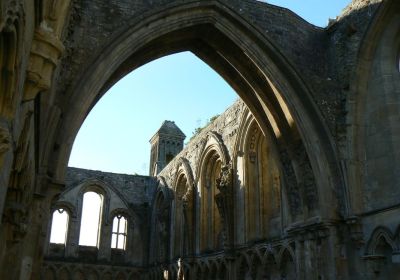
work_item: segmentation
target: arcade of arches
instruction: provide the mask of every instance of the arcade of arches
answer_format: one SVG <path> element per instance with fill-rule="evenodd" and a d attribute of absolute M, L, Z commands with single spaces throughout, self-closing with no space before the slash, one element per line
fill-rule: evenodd
<path fill-rule="evenodd" d="M 396 0 L 353 0 L 327 28 L 314 27 L 289 10 L 254 0 L 118 0 L 0 0 L 0 279 L 398 279 L 400 274 L 400 148 L 400 2 Z M 67 168 L 68 159 L 75 137 L 87 114 L 105 92 L 127 73 L 154 59 L 182 51 L 190 51 L 204 61 L 232 86 L 243 101 L 238 101 L 182 149 L 182 136 L 173 122 L 166 121 L 153 138 L 151 176 L 125 175 Z M 84 244 L 80 237 L 81 221 L 85 211 L 85 197 L 91 193 L 98 198 L 94 243 Z M 59 239 L 52 236 L 55 229 L 65 232 Z"/>

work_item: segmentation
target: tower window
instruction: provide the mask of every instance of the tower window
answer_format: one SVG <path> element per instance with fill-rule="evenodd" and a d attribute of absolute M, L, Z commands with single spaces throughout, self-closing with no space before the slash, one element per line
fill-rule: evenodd
<path fill-rule="evenodd" d="M 114 217 L 113 222 L 112 237 L 111 248 L 120 249 L 125 250 L 126 245 L 127 229 L 127 221 L 125 217 L 121 215 L 118 215 Z"/>
<path fill-rule="evenodd" d="M 83 197 L 83 202 L 81 224 L 79 241 L 79 245 L 92 246 L 98 246 L 99 242 L 100 228 L 102 208 L 103 196 L 97 193 L 93 192 L 86 192 Z"/>
<path fill-rule="evenodd" d="M 174 157 L 174 155 L 170 153 L 166 155 L 166 164 L 170 164 L 168 163 L 171 162 Z"/>
<path fill-rule="evenodd" d="M 60 208 L 54 211 L 52 217 L 52 222 L 50 238 L 50 243 L 63 244 L 67 243 L 66 242 L 67 233 L 69 216 L 65 209 Z"/>

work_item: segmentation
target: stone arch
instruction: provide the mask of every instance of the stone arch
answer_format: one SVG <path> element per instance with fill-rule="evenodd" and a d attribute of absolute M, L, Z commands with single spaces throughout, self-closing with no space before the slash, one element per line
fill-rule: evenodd
<path fill-rule="evenodd" d="M 216 197 L 219 193 L 219 190 L 217 186 L 217 179 L 219 178 L 222 168 L 229 163 L 229 157 L 225 146 L 216 133 L 212 132 L 207 135 L 203 148 L 200 154 L 197 174 L 197 178 L 199 194 L 199 237 L 200 251 L 204 252 L 212 250 L 222 250 L 224 239 L 223 226 L 221 216 L 217 207 Z"/>
<path fill-rule="evenodd" d="M 196 169 L 195 180 L 197 182 L 199 181 L 206 156 L 210 151 L 215 151 L 220 158 L 223 165 L 227 165 L 230 161 L 230 157 L 227 148 L 224 143 L 219 134 L 214 131 L 209 131 L 206 135 L 204 139 L 202 139 L 199 155 L 199 162 Z"/>
<path fill-rule="evenodd" d="M 250 24 L 239 14 L 239 10 L 232 9 L 221 1 L 206 2 L 201 1 L 168 6 L 135 18 L 122 29 L 110 43 L 104 46 L 91 67 L 85 67 L 84 73 L 71 87 L 70 103 L 65 106 L 71 108 L 64 116 L 55 140 L 61 147 L 59 153 L 49 160 L 57 164 L 53 172 L 56 178 L 62 179 L 67 158 L 75 136 L 88 111 L 102 94 L 117 80 L 128 71 L 132 70 L 147 62 L 164 55 L 184 50 L 192 51 L 212 67 L 227 80 L 247 104 L 254 115 L 263 131 L 275 129 L 275 136 L 283 148 L 287 148 L 290 157 L 294 157 L 290 144 L 293 139 L 301 139 L 299 148 L 306 153 L 302 157 L 306 164 L 306 171 L 311 172 L 317 186 L 326 188 L 331 191 L 316 191 L 314 185 L 310 185 L 311 208 L 326 204 L 332 196 L 334 190 L 342 186 L 331 178 L 341 178 L 336 160 L 336 149 L 327 127 L 310 96 L 311 91 L 295 68 L 274 43 L 267 33 L 263 33 Z M 335 207 L 322 208 L 323 216 L 335 216 Z M 103 64 L 108 66 L 105 70 Z"/>
<path fill-rule="evenodd" d="M 293 250 L 290 246 L 285 246 L 287 247 L 282 247 L 279 254 L 279 268 L 281 276 L 284 279 L 291 280 L 295 280 L 296 278 L 296 269 L 295 258 L 295 254 Z"/>
<path fill-rule="evenodd" d="M 151 248 L 153 248 L 150 253 L 150 263 L 165 263 L 169 260 L 171 247 L 170 248 L 171 241 L 170 243 L 171 235 L 170 237 L 171 201 L 171 196 L 169 188 L 160 184 L 155 194 L 152 205 L 153 205 L 151 223 L 152 229 Z"/>
<path fill-rule="evenodd" d="M 106 205 L 108 205 L 110 201 L 111 197 L 111 192 L 115 193 L 118 197 L 119 201 L 120 199 L 124 205 L 126 209 L 129 209 L 129 204 L 120 191 L 114 185 L 107 182 L 98 178 L 91 178 L 85 180 L 78 185 L 79 189 L 80 188 L 79 192 L 79 196 L 82 196 L 85 192 L 89 191 L 93 191 L 99 193 L 104 196 L 104 200 Z M 71 186 L 71 187 L 65 190 L 64 192 L 66 192 L 76 187 L 77 186 Z M 107 212 L 108 214 L 108 208 L 107 210 L 106 208 Z"/>
<path fill-rule="evenodd" d="M 76 201 L 79 219 L 80 223 L 78 228 L 79 244 L 81 243 L 82 221 L 83 212 L 84 196 L 86 193 L 91 192 L 95 193 L 100 196 L 100 207 L 99 212 L 100 216 L 98 225 L 96 247 L 100 246 L 102 238 L 104 238 L 102 229 L 104 225 L 108 223 L 109 208 L 111 196 L 109 185 L 97 179 L 91 179 L 86 181 L 85 181 L 79 186 L 79 190 L 78 195 Z"/>
<path fill-rule="evenodd" d="M 392 252 L 397 251 L 399 250 L 398 246 L 395 241 L 395 239 L 393 235 L 389 229 L 384 227 L 377 227 L 373 232 L 368 242 L 367 243 L 366 250 L 366 254 L 369 255 L 373 255 L 380 254 L 376 251 L 379 251 L 379 247 L 383 245 L 383 243 L 385 243 L 389 246 L 390 246 Z"/>
<path fill-rule="evenodd" d="M 69 270 L 65 267 L 63 268 L 60 269 L 62 270 L 58 271 L 58 274 L 57 279 L 62 280 L 70 280 L 71 278 L 70 279 L 70 274 Z"/>
<path fill-rule="evenodd" d="M 55 269 L 53 267 L 49 266 L 50 267 L 46 267 L 43 271 L 42 276 L 43 280 L 53 280 L 57 279 Z"/>
<path fill-rule="evenodd" d="M 111 193 L 115 193 L 123 205 L 126 213 L 131 218 L 133 217 L 137 219 L 137 215 L 131 210 L 127 201 L 118 189 L 111 184 L 99 179 L 95 178 L 91 178 L 82 182 L 80 185 L 78 185 L 79 190 L 76 207 L 78 216 L 82 216 L 82 209 L 83 197 L 84 193 L 91 191 L 97 193 L 101 195 L 103 200 L 101 225 L 107 225 L 111 222 L 112 224 L 113 213 L 114 209 L 110 212 Z M 76 187 L 77 186 L 71 186 L 70 188 L 64 191 L 64 193 Z"/>
<path fill-rule="evenodd" d="M 211 270 L 210 263 L 206 260 L 202 262 L 202 276 L 203 278 L 201 279 L 210 279 L 212 277 L 211 272 Z"/>
<path fill-rule="evenodd" d="M 194 270 L 196 274 L 195 279 L 203 279 L 203 271 L 202 273 L 203 268 L 201 262 L 196 260 L 196 261 L 193 266 Z"/>
<path fill-rule="evenodd" d="M 113 280 L 113 277 L 111 272 L 107 272 L 105 273 L 104 273 L 101 279 L 104 280 Z"/>
<path fill-rule="evenodd" d="M 217 274 L 217 279 L 219 280 L 223 280 L 228 279 L 228 271 L 226 262 L 222 260 L 219 264 Z"/>
<path fill-rule="evenodd" d="M 182 257 L 194 252 L 194 233 L 195 205 L 194 184 L 192 172 L 189 164 L 187 160 L 181 157 L 178 161 L 176 173 L 173 188 L 175 189 L 175 198 L 173 204 L 173 215 L 174 225 L 173 229 L 174 233 L 174 250 L 173 257 L 175 258 Z"/>
<path fill-rule="evenodd" d="M 353 186 L 349 191 L 349 207 L 350 215 L 358 214 L 367 211 L 389 207 L 398 203 L 400 195 L 398 188 L 400 180 L 397 175 L 399 171 L 398 166 L 391 163 L 399 161 L 400 157 L 398 150 L 400 142 L 397 136 L 400 131 L 398 96 L 400 91 L 400 83 L 398 67 L 398 61 L 400 46 L 400 7 L 398 1 L 382 1 L 374 16 L 362 41 L 360 49 L 357 55 L 357 64 L 350 87 L 350 96 L 348 120 L 349 124 L 347 133 L 350 139 L 348 148 L 352 153 L 351 162 L 348 169 L 349 186 Z"/>
<path fill-rule="evenodd" d="M 186 158 L 182 157 L 180 157 L 177 163 L 175 179 L 173 184 L 175 192 L 181 192 L 177 189 L 178 185 L 178 182 L 180 178 L 180 176 L 184 175 L 185 176 L 187 180 L 187 184 L 189 187 L 186 191 L 186 192 L 182 193 L 182 196 L 186 194 L 187 191 L 194 186 L 194 179 L 192 169 L 189 162 Z"/>
<path fill-rule="evenodd" d="M 281 274 L 280 276 L 279 268 L 277 263 L 277 259 L 273 252 L 266 252 L 266 254 L 264 257 L 264 271 L 267 278 L 267 279 L 272 280 L 276 280 L 281 279 Z"/>
<path fill-rule="evenodd" d="M 113 220 L 114 217 L 118 215 L 122 215 L 127 219 L 129 223 L 134 223 L 138 220 L 138 216 L 129 209 L 123 208 L 116 208 L 111 211 L 109 215 L 108 223 L 112 224 Z"/>
<path fill-rule="evenodd" d="M 248 109 L 245 109 L 243 113 L 237 139 L 236 139 L 234 163 L 236 167 L 238 175 L 237 201 L 238 207 L 237 213 L 239 224 L 244 224 L 245 230 L 245 236 L 241 237 L 242 233 L 236 233 L 242 242 L 253 242 L 262 239 L 270 238 L 274 235 L 279 235 L 281 207 L 281 168 L 279 162 L 279 155 L 271 137 L 265 135 Z M 300 198 L 300 194 L 292 192 L 291 195 L 296 195 Z"/>
<path fill-rule="evenodd" d="M 67 201 L 55 201 L 51 206 L 50 211 L 51 213 L 55 211 L 56 210 L 61 208 L 66 210 L 70 216 L 71 217 L 76 217 L 77 215 L 77 211 L 75 206 L 71 203 Z M 58 196 L 57 199 L 59 198 Z"/>
<path fill-rule="evenodd" d="M 74 205 L 66 201 L 55 201 L 55 202 L 51 204 L 49 216 L 50 220 L 47 225 L 47 235 L 48 241 L 50 244 L 51 227 L 52 229 L 53 219 L 53 215 L 56 210 L 61 209 L 65 210 L 68 215 L 67 228 L 66 237 L 67 235 L 66 242 L 67 244 L 68 240 L 70 228 L 71 220 L 72 219 L 76 218 L 77 213 L 76 209 Z"/>
<path fill-rule="evenodd" d="M 110 198 L 110 194 L 109 190 L 111 189 L 111 186 L 101 180 L 92 178 L 94 179 L 85 180 L 79 187 L 80 188 L 79 192 L 79 196 L 83 195 L 85 192 L 92 191 L 98 193 L 102 195 L 106 198 Z"/>
<path fill-rule="evenodd" d="M 264 267 L 262 257 L 256 252 L 254 252 L 251 257 L 250 270 L 251 268 L 251 275 L 252 279 L 256 280 L 260 279 L 264 279 Z"/>
<path fill-rule="evenodd" d="M 397 279 L 400 272 L 400 267 L 396 261 L 399 249 L 399 245 L 397 241 L 388 228 L 384 227 L 377 227 L 371 235 L 366 247 L 366 252 L 363 258 L 365 262 L 367 270 L 366 272 L 370 274 L 371 279 Z"/>
<path fill-rule="evenodd" d="M 239 257 L 237 261 L 236 270 L 237 268 L 236 276 L 237 274 L 237 279 L 250 280 L 251 278 L 251 261 L 246 253 L 242 253 Z"/>
<path fill-rule="evenodd" d="M 102 196 L 103 204 L 103 221 L 108 220 L 104 218 L 105 213 L 109 213 L 108 212 L 107 206 L 108 207 L 111 195 L 110 192 L 111 187 L 106 183 L 100 180 L 96 179 L 88 179 L 90 180 L 86 180 L 81 184 L 79 186 L 79 191 L 77 199 L 77 203 L 78 215 L 80 216 L 82 212 L 83 197 L 85 193 L 90 192 L 94 192 Z M 74 186 L 70 187 L 73 188 Z"/>

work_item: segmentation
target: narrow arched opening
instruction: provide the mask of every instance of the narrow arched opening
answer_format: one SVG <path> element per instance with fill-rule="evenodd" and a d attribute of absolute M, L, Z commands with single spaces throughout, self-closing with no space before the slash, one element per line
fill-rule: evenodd
<path fill-rule="evenodd" d="M 224 241 L 223 238 L 222 223 L 221 216 L 218 209 L 215 197 L 219 192 L 217 185 L 217 180 L 220 174 L 222 165 L 222 159 L 220 154 L 215 149 L 210 149 L 208 153 L 206 153 L 204 159 L 201 164 L 201 172 L 199 185 L 200 187 L 200 231 L 199 235 L 200 239 L 200 252 L 209 252 L 215 250 L 222 250 Z"/>
<path fill-rule="evenodd" d="M 67 211 L 63 208 L 60 208 L 53 211 L 51 225 L 50 239 L 50 243 L 56 244 L 60 244 L 65 245 L 67 240 L 67 236 L 69 219 L 69 215 Z"/>
<path fill-rule="evenodd" d="M 103 199 L 103 195 L 92 191 L 88 191 L 83 194 L 82 210 L 81 219 L 79 239 L 79 246 L 85 246 L 98 247 L 100 239 L 100 234 L 102 218 Z"/>
<path fill-rule="evenodd" d="M 300 184 L 306 179 L 308 211 L 307 216 L 315 215 L 315 209 L 329 200 L 331 193 L 317 192 L 316 186 L 333 186 L 332 175 L 328 174 L 337 172 L 335 161 L 335 152 L 331 145 L 331 138 L 322 119 L 316 111 L 307 88 L 289 65 L 267 40 L 240 20 L 235 14 L 225 10 L 217 4 L 201 8 L 189 6 L 184 16 L 177 11 L 181 25 L 165 25 L 167 15 L 162 13 L 155 16 L 161 20 L 152 19 L 151 29 L 146 28 L 146 40 L 139 39 L 142 34 L 141 24 L 131 31 L 120 37 L 120 41 L 116 41 L 106 47 L 107 53 L 101 61 L 109 66 L 107 71 L 95 64 L 83 77 L 74 84 L 74 92 L 67 107 L 74 108 L 64 116 L 65 129 L 57 137 L 56 141 L 62 145 L 60 157 L 56 162 L 65 162 L 71 147 L 71 142 L 65 139 L 73 139 L 89 109 L 111 86 L 125 74 L 154 59 L 184 50 L 192 52 L 210 66 L 226 80 L 245 102 L 258 122 L 261 130 L 274 136 L 280 150 L 288 155 L 289 161 L 283 165 L 302 166 L 295 174 L 295 182 Z M 57 168 L 54 172 L 55 176 L 62 178 L 64 165 Z M 297 160 L 295 150 L 303 150 L 305 156 Z M 210 15 L 217 16 L 223 20 L 217 26 Z M 325 214 L 336 215 L 333 207 L 324 210 Z M 246 38 L 255 44 L 243 44 L 242 38 Z M 304 172 L 300 169 L 305 167 L 305 179 L 301 177 Z M 81 106 L 74 106 L 74 102 L 80 102 Z M 316 168 L 316 166 L 326 166 L 329 168 Z M 301 145 L 291 146 L 295 142 Z M 83 91 L 86 95 L 79 95 Z"/>

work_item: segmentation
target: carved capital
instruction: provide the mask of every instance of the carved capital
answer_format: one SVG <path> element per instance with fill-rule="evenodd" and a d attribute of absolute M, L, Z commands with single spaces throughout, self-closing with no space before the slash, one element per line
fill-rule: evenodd
<path fill-rule="evenodd" d="M 215 202 L 221 217 L 221 221 L 223 230 L 223 235 L 224 245 L 225 249 L 229 249 L 233 242 L 233 170 L 230 163 L 226 165 L 222 166 L 219 178 L 216 179 L 217 187 L 220 192 L 215 195 Z"/>
<path fill-rule="evenodd" d="M 52 76 L 61 55 L 64 50 L 64 46 L 51 30 L 43 23 L 35 32 L 31 51 L 25 87 L 24 100 L 29 100 L 34 99 L 39 92 L 50 88 Z"/>
<path fill-rule="evenodd" d="M 228 164 L 223 166 L 222 166 L 219 178 L 216 179 L 217 188 L 218 188 L 221 193 L 226 194 L 229 192 L 232 187 L 233 179 L 233 171 L 230 164 Z"/>

